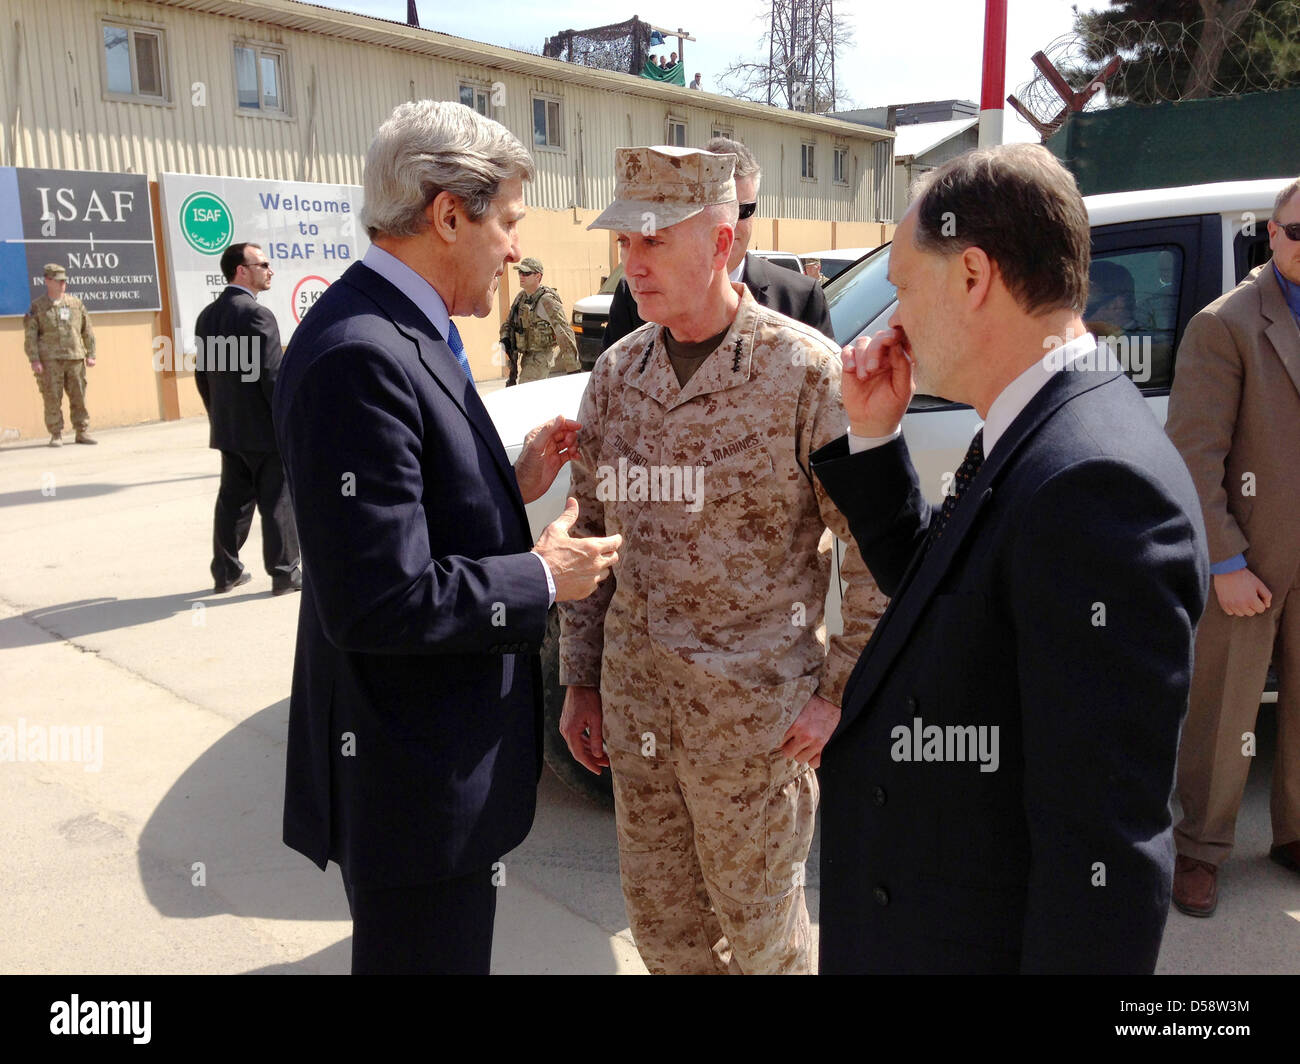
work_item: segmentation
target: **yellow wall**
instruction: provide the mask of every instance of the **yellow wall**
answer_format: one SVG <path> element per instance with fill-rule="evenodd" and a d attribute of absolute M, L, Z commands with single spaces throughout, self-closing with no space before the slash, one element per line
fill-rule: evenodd
<path fill-rule="evenodd" d="M 90 316 L 97 344 L 97 364 L 87 369 L 87 404 L 92 429 L 133 424 L 160 419 L 159 381 L 152 368 L 152 341 L 156 331 L 156 315 L 151 312 L 112 312 Z M 23 438 L 42 438 L 47 435 L 42 414 L 42 402 L 24 350 L 23 318 L 19 317 L 0 317 L 0 429 L 17 429 Z M 73 429 L 64 397 L 64 431 L 69 434 Z"/>
<path fill-rule="evenodd" d="M 176 385 L 180 417 L 206 416 L 206 411 L 194 381 L 194 373 L 183 373 L 176 376 Z"/>
<path fill-rule="evenodd" d="M 891 240 L 895 226 L 891 223 L 814 221 L 787 218 L 770 220 L 758 220 L 752 245 L 755 249 L 782 250 L 800 254 L 838 248 L 877 247 Z"/>
<path fill-rule="evenodd" d="M 757 217 L 754 221 L 750 244 L 750 248 L 756 250 L 783 250 L 775 242 L 773 219 L 766 217 Z"/>

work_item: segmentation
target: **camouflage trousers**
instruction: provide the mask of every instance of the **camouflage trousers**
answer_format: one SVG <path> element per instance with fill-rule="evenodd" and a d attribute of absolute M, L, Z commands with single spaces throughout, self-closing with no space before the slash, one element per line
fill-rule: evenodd
<path fill-rule="evenodd" d="M 554 367 L 567 373 L 577 371 L 580 367 L 571 356 L 561 355 L 557 366 L 557 349 L 553 348 L 549 351 L 527 351 L 519 356 L 518 384 L 547 378 Z"/>
<path fill-rule="evenodd" d="M 42 363 L 43 372 L 34 376 L 44 404 L 44 419 L 47 431 L 53 436 L 62 434 L 64 424 L 61 401 L 66 390 L 72 424 L 75 431 L 82 432 L 89 428 L 89 414 L 85 403 L 86 385 L 86 373 L 85 362 L 80 359 L 53 359 Z"/>
<path fill-rule="evenodd" d="M 693 766 L 676 754 L 658 760 L 609 749 L 613 779 L 622 886 L 632 933 L 646 967 L 654 974 L 811 974 L 811 934 L 804 894 L 804 869 L 813 834 L 819 787 L 813 770 L 776 752 L 707 766 Z"/>

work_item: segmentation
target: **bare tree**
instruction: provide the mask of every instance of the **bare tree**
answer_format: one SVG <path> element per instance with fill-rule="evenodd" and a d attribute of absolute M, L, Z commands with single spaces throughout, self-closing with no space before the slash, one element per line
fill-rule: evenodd
<path fill-rule="evenodd" d="M 851 102 L 837 88 L 836 65 L 853 45 L 853 28 L 847 16 L 835 13 L 832 0 L 768 0 L 766 10 L 758 16 L 765 25 L 761 43 L 767 54 L 765 59 L 753 60 L 738 59 L 727 66 L 718 76 L 721 90 L 737 98 L 780 106 L 788 109 L 819 113 L 851 106 Z"/>

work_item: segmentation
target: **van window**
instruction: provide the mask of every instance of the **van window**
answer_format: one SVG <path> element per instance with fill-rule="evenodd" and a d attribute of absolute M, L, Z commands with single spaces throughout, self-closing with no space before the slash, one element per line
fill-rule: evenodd
<path fill-rule="evenodd" d="M 833 284 L 825 289 L 836 342 L 846 345 L 892 304 L 896 297 L 896 289 L 887 279 L 889 259 L 889 245 L 884 245 L 837 276 Z"/>
<path fill-rule="evenodd" d="M 1183 249 L 1174 243 L 1094 253 L 1090 270 L 1089 294 L 1084 317 L 1085 326 L 1097 337 L 1100 348 L 1109 350 L 1117 363 L 1138 386 L 1147 390 L 1171 386 L 1183 263 Z"/>
<path fill-rule="evenodd" d="M 1235 281 L 1239 283 L 1258 266 L 1268 261 L 1271 256 L 1271 249 L 1268 239 L 1267 226 L 1260 223 L 1253 234 L 1248 236 L 1244 230 L 1236 235 L 1234 242 L 1234 256 L 1236 272 Z"/>

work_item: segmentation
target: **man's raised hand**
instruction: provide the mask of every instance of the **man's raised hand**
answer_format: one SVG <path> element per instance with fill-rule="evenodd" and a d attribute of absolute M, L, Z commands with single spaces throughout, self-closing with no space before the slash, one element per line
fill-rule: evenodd
<path fill-rule="evenodd" d="M 864 336 L 842 349 L 842 397 L 852 433 L 859 436 L 877 438 L 891 435 L 899 426 L 915 391 L 910 346 L 902 328 L 894 327 L 877 333 L 868 341 Z"/>
<path fill-rule="evenodd" d="M 555 581 L 557 602 L 583 599 L 593 592 L 598 584 L 611 575 L 613 566 L 618 562 L 618 549 L 622 543 L 622 535 L 602 537 L 576 538 L 568 535 L 579 514 L 577 500 L 569 496 L 564 512 L 544 530 L 533 550 L 545 560 Z"/>

